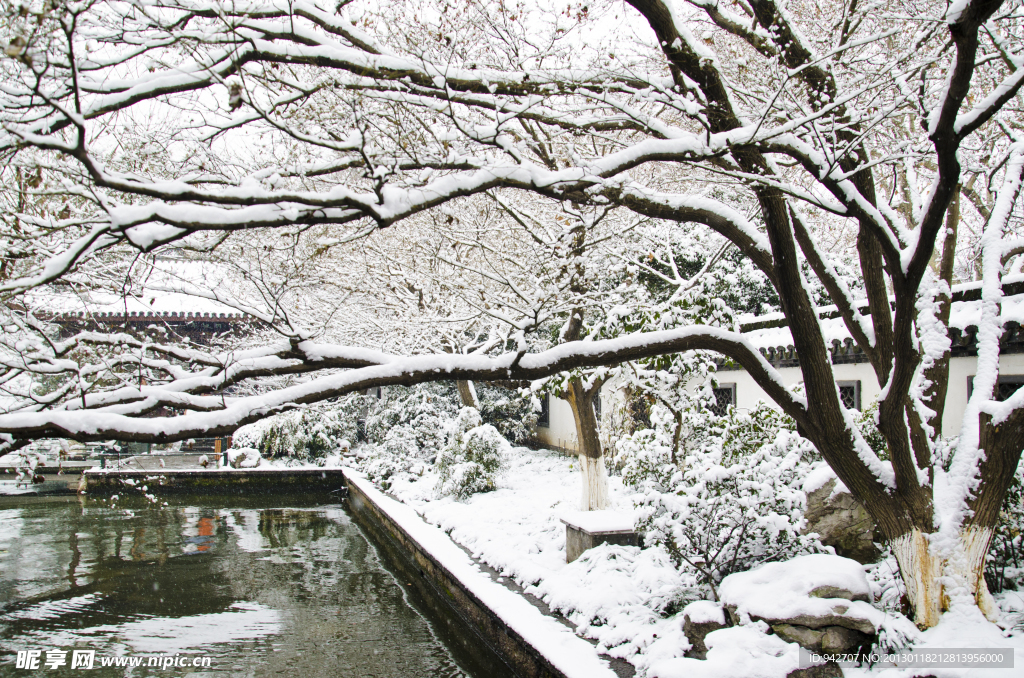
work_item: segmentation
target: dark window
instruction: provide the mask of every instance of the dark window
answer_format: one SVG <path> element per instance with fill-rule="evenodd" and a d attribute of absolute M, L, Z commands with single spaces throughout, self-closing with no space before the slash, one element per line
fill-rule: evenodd
<path fill-rule="evenodd" d="M 1001 402 L 1006 400 L 1015 393 L 1022 386 L 1024 386 L 1024 375 L 1007 375 L 998 377 L 996 392 L 996 400 Z M 974 375 L 968 378 L 968 399 L 973 395 L 973 389 Z"/>
<path fill-rule="evenodd" d="M 550 427 L 550 409 L 549 394 L 545 393 L 540 396 L 541 409 L 538 418 L 537 425 L 540 427 L 546 428 Z"/>
<path fill-rule="evenodd" d="M 729 406 L 735 406 L 736 402 L 736 384 L 723 384 L 713 390 L 715 400 L 710 408 L 713 413 L 719 416 L 725 416 L 728 412 Z"/>
<path fill-rule="evenodd" d="M 838 381 L 840 399 L 843 406 L 848 409 L 861 410 L 861 381 Z"/>
<path fill-rule="evenodd" d="M 601 420 L 602 412 L 602 403 L 601 399 L 600 394 L 597 394 L 594 399 L 594 408 L 596 417 L 599 422 Z"/>
<path fill-rule="evenodd" d="M 1000 401 L 1004 401 L 1010 398 L 1024 383 L 1024 377 L 1018 376 L 1008 376 L 1006 377 L 1000 377 L 997 386 L 996 400 Z"/>

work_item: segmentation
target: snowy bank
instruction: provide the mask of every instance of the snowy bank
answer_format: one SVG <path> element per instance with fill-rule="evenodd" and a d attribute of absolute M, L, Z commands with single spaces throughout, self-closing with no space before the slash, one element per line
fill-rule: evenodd
<path fill-rule="evenodd" d="M 783 619 L 789 614 L 822 613 L 876 630 L 885 648 L 934 647 L 1014 647 L 1018 666 L 1024 666 L 1024 630 L 1001 631 L 983 620 L 946 615 L 938 628 L 922 633 L 899 611 L 900 586 L 892 559 L 864 567 L 853 561 L 828 555 L 810 556 L 767 565 L 723 581 L 722 598 L 734 606 L 741 624 L 710 632 L 704 640 L 708 651 L 706 660 L 685 656 L 692 646 L 683 631 L 685 613 L 693 614 L 693 621 L 729 622 L 721 604 L 708 601 L 691 602 L 688 575 L 675 567 L 661 547 L 596 546 L 568 565 L 565 561 L 565 528 L 560 519 L 575 512 L 581 484 L 575 460 L 547 452 L 515 448 L 495 491 L 477 494 L 463 501 L 436 497 L 434 473 L 430 470 L 391 477 L 390 491 L 407 509 L 438 528 L 500 574 L 523 587 L 526 594 L 536 596 L 575 625 L 577 634 L 597 642 L 597 652 L 631 662 L 640 678 L 706 677 L 783 678 L 799 666 L 799 646 L 775 635 L 766 619 Z M 948 669 L 895 670 L 878 668 L 844 668 L 845 675 L 893 678 L 928 676 L 970 678 L 1013 674 L 1004 670 Z M 633 496 L 617 476 L 608 479 L 612 511 L 635 515 Z M 1019 609 L 1024 620 L 1024 599 Z"/>
<path fill-rule="evenodd" d="M 469 594 L 501 620 L 510 631 L 534 649 L 566 678 L 611 678 L 615 676 L 604 660 L 600 659 L 593 645 L 578 637 L 569 628 L 543 613 L 521 596 L 493 580 L 460 548 L 439 528 L 428 524 L 411 508 L 379 492 L 359 471 L 346 469 L 346 479 L 353 494 L 357 492 L 370 502 L 401 530 L 419 550 L 423 551 Z M 448 596 L 456 599 L 449 589 Z"/>

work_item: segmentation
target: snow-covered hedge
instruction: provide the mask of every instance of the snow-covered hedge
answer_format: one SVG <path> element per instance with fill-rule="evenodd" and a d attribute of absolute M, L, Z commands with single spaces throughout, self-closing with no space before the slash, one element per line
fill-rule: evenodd
<path fill-rule="evenodd" d="M 533 410 L 529 397 L 524 397 L 517 391 L 486 384 L 477 384 L 476 389 L 478 396 L 482 421 L 495 427 L 505 439 L 514 445 L 524 445 L 532 439 L 539 414 Z"/>
<path fill-rule="evenodd" d="M 453 386 L 444 384 L 424 384 L 412 388 L 392 387 L 385 389 L 380 399 L 373 401 L 366 417 L 365 432 L 367 441 L 373 445 L 384 448 L 388 454 L 394 456 L 430 459 L 439 453 L 444 446 L 448 428 L 459 412 Z"/>
<path fill-rule="evenodd" d="M 996 593 L 1006 590 L 1018 590 L 1024 588 L 1024 462 L 1018 468 L 1003 504 L 999 519 L 993 533 L 991 545 L 987 558 L 985 577 L 990 591 Z"/>
<path fill-rule="evenodd" d="M 275 415 L 238 429 L 233 436 L 232 446 L 257 449 L 263 458 L 291 457 L 303 461 L 322 462 L 327 457 L 338 453 L 343 441 L 355 440 L 358 433 L 357 424 L 367 406 L 368 397 L 359 395 L 348 395 L 336 401 L 301 410 L 296 410 Z"/>
<path fill-rule="evenodd" d="M 662 545 L 679 568 L 694 572 L 699 586 L 688 594 L 690 598 L 717 597 L 715 587 L 724 577 L 763 563 L 826 550 L 814 536 L 800 535 L 806 502 L 801 484 L 817 454 L 812 444 L 799 436 L 788 417 L 762 404 L 749 412 L 734 410 L 719 418 L 705 410 L 689 410 L 684 415 L 685 444 L 683 453 L 671 458 L 677 420 L 659 406 L 652 409 L 653 429 L 637 432 L 620 440 L 617 447 L 624 458 L 623 482 L 639 492 L 640 527 L 646 534 L 646 543 Z"/>
<path fill-rule="evenodd" d="M 497 477 L 506 466 L 511 446 L 494 426 L 483 423 L 478 409 L 466 407 L 461 410 L 456 425 L 450 433 L 447 444 L 438 457 L 435 465 L 438 475 L 437 492 L 439 496 L 451 495 L 462 500 L 476 493 L 495 489 Z"/>

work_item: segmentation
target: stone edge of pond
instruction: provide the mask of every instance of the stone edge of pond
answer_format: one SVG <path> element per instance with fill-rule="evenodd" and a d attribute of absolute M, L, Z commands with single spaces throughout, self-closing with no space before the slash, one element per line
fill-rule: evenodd
<path fill-rule="evenodd" d="M 146 486 L 150 492 L 165 494 L 184 493 L 207 494 L 235 494 L 309 492 L 324 492 L 337 491 L 343 486 L 345 475 L 341 469 L 304 468 L 300 469 L 277 468 L 263 469 L 215 469 L 122 470 L 91 469 L 84 472 L 78 489 L 88 494 L 113 494 Z"/>
<path fill-rule="evenodd" d="M 403 560 L 410 560 L 419 574 L 417 586 L 425 596 L 445 601 L 468 628 L 518 676 L 533 678 L 616 678 L 607 662 L 600 658 L 595 647 L 558 621 L 545 615 L 522 596 L 494 581 L 441 529 L 425 522 L 413 508 L 387 496 L 375 488 L 359 472 L 345 469 L 345 482 L 349 492 L 348 501 L 352 514 L 378 538 L 391 543 L 381 545 Z"/>

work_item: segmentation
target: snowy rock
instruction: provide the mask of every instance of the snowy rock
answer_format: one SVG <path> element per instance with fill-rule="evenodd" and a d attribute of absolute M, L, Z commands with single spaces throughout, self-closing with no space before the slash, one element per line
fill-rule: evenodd
<path fill-rule="evenodd" d="M 824 467 L 809 475 L 804 485 L 807 502 L 805 517 L 807 523 L 803 533 L 818 533 L 821 543 L 833 547 L 838 555 L 866 564 L 876 562 L 881 554 L 875 543 L 876 524 L 863 506 L 836 477 L 830 468 Z"/>
<path fill-rule="evenodd" d="M 708 649 L 705 643 L 706 635 L 727 627 L 725 613 L 721 605 L 710 601 L 700 600 L 689 604 L 683 610 L 683 631 L 692 646 L 685 656 L 700 659 L 706 659 Z"/>
<path fill-rule="evenodd" d="M 262 460 L 262 458 L 258 450 L 251 448 L 232 448 L 227 451 L 229 465 L 233 468 L 254 468 L 258 466 Z"/>
<path fill-rule="evenodd" d="M 811 650 L 841 652 L 869 644 L 884 620 L 884 614 L 869 604 L 871 593 L 865 574 L 858 562 L 838 556 L 817 554 L 795 558 L 786 562 L 766 564 L 754 570 L 731 575 L 723 580 L 719 587 L 719 594 L 734 624 L 747 623 L 751 620 L 765 620 L 780 638 Z"/>

